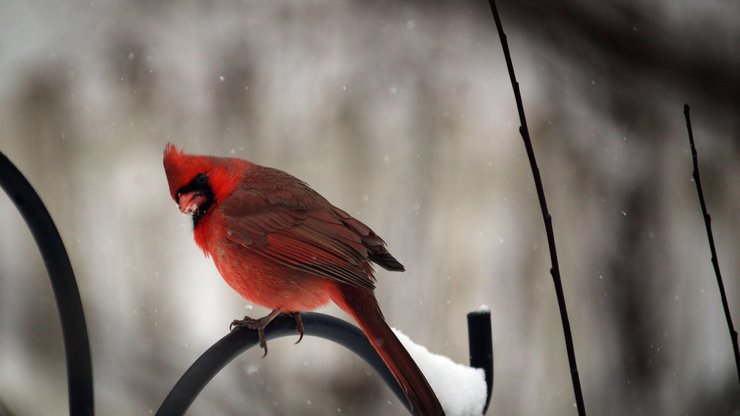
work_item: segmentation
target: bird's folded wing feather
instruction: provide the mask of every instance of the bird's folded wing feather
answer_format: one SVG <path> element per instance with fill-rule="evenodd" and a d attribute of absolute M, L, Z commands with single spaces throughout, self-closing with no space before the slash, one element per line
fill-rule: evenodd
<path fill-rule="evenodd" d="M 301 181 L 283 172 L 267 168 L 262 168 L 266 170 L 245 179 L 237 190 L 222 205 L 227 233 L 226 238 L 248 250 L 291 268 L 356 286 L 374 289 L 374 280 L 369 260 L 375 245 L 385 250 L 383 241 L 366 226 L 335 207 Z"/>

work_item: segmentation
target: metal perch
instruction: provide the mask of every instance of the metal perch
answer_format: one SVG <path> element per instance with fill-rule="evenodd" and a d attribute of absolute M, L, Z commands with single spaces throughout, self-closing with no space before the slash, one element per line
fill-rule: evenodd
<path fill-rule="evenodd" d="M 202 354 L 184 374 L 170 392 L 157 412 L 158 416 L 183 415 L 200 392 L 216 374 L 241 353 L 259 344 L 257 330 L 239 328 L 225 336 Z M 320 313 L 301 313 L 305 335 L 316 336 L 330 340 L 343 346 L 359 356 L 374 368 L 400 401 L 408 408 L 408 403 L 399 385 L 360 329 L 340 319 Z M 486 409 L 490 401 L 493 378 L 493 361 L 491 335 L 490 311 L 479 311 L 468 314 L 468 323 L 470 346 L 470 360 L 471 366 L 484 369 L 486 378 L 487 392 Z M 295 320 L 287 315 L 279 315 L 265 330 L 266 340 L 287 336 L 294 336 L 296 332 Z"/>
<path fill-rule="evenodd" d="M 92 365 L 88 335 L 80 295 L 68 255 L 55 225 L 39 196 L 21 172 L 0 151 L 0 185 L 10 197 L 24 218 L 35 239 L 47 268 L 59 310 L 66 354 L 70 415 L 94 415 L 94 405 Z M 223 368 L 239 354 L 259 344 L 257 331 L 244 328 L 240 328 L 228 334 L 201 355 L 180 379 L 167 396 L 156 415 L 181 415 L 185 412 L 208 382 Z M 375 369 L 404 405 L 408 407 L 404 394 L 385 365 L 360 329 L 340 319 L 319 313 L 302 313 L 305 334 L 324 338 L 338 343 L 361 357 Z M 490 315 L 489 311 L 479 311 L 468 314 L 470 366 L 484 369 L 487 387 L 486 410 L 490 402 L 493 380 L 493 363 Z M 295 334 L 295 320 L 284 315 L 275 319 L 265 330 L 267 340 Z"/>

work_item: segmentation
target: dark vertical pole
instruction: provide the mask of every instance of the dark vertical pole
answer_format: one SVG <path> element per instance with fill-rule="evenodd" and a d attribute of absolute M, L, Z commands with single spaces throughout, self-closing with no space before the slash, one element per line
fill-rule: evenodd
<path fill-rule="evenodd" d="M 484 370 L 487 389 L 487 397 L 483 412 L 485 414 L 490 404 L 492 393 L 494 368 L 493 363 L 492 332 L 490 311 L 480 310 L 467 314 L 470 362 L 470 366 L 474 368 L 479 368 Z"/>

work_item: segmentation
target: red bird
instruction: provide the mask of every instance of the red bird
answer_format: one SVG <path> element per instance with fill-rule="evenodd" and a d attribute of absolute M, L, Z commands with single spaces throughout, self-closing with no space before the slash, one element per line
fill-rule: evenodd
<path fill-rule="evenodd" d="M 213 261 L 226 282 L 245 299 L 271 309 L 271 313 L 260 319 L 244 318 L 231 324 L 259 330 L 261 347 L 267 352 L 263 329 L 280 313 L 292 314 L 296 319 L 298 331 L 303 335 L 299 312 L 312 310 L 332 301 L 356 320 L 403 390 L 413 410 L 420 415 L 443 415 L 442 407 L 421 371 L 386 323 L 373 292 L 375 280 L 371 261 L 391 271 L 404 271 L 404 267 L 386 250 L 384 241 L 368 227 L 333 205 L 302 181 L 280 170 L 257 165 L 245 160 L 186 154 L 169 143 L 164 150 L 164 166 L 171 194 L 181 212 L 192 216 L 195 242 Z"/>

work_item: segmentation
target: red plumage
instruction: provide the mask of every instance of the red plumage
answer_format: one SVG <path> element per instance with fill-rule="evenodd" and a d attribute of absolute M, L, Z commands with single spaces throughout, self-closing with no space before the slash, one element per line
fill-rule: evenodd
<path fill-rule="evenodd" d="M 333 205 L 303 182 L 280 170 L 260 166 L 242 159 L 189 155 L 168 144 L 164 153 L 164 165 L 172 198 L 178 203 L 181 211 L 193 215 L 195 241 L 204 252 L 212 258 L 219 272 L 230 286 L 246 299 L 277 312 L 291 313 L 312 310 L 332 301 L 356 320 L 403 389 L 416 413 L 426 415 L 444 414 L 437 398 L 420 370 L 385 322 L 373 293 L 375 280 L 371 261 L 389 270 L 404 271 L 403 266 L 385 249 L 385 242 L 368 227 Z"/>

